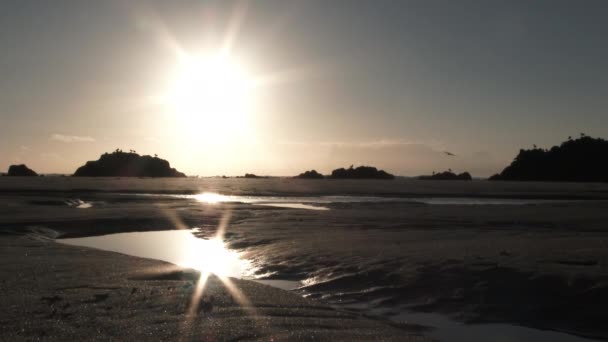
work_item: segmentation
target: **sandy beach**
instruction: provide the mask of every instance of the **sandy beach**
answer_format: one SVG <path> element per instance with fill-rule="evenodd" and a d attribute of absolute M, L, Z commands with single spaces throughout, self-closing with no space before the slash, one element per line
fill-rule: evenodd
<path fill-rule="evenodd" d="M 296 294 L 248 281 L 233 280 L 235 285 L 249 301 L 248 306 L 241 305 L 217 278 L 209 277 L 205 292 L 206 301 L 214 300 L 212 308 L 209 312 L 201 311 L 193 316 L 187 314 L 199 273 L 182 269 L 167 263 L 85 248 L 66 246 L 53 242 L 52 231 L 42 230 L 16 235 L 5 234 L 0 238 L 2 263 L 1 329 L 0 340 L 6 341 L 35 340 L 155 340 L 196 341 L 237 340 L 384 340 L 431 341 L 419 335 L 416 327 L 399 326 L 365 318 L 360 315 L 334 309 L 315 301 L 302 298 Z"/>
<path fill-rule="evenodd" d="M 60 179 L 0 180 L 3 291 L 2 339 L 43 339 L 60 340 L 91 336 L 101 340 L 151 337 L 156 340 L 271 340 L 423 340 L 432 338 L 432 326 L 426 329 L 399 316 L 405 312 L 435 313 L 472 325 L 499 323 L 567 333 L 597 339 L 608 339 L 603 312 L 608 291 L 608 255 L 607 250 L 608 186 L 593 184 L 424 182 L 415 180 L 346 182 L 279 179 L 243 181 L 237 180 Z M 54 239 L 102 235 L 111 233 L 198 228 L 196 236 L 209 239 L 228 216 L 225 244 L 253 265 L 251 278 L 299 282 L 300 288 L 289 292 L 246 280 L 233 280 L 251 302 L 255 317 L 230 297 L 218 279 L 210 277 L 206 294 L 215 298 L 212 312 L 190 318 L 186 309 L 198 276 L 167 263 L 81 247 L 58 244 Z M 186 195 L 207 191 L 244 200 L 210 203 Z M 326 211 L 272 206 L 299 201 Z"/>

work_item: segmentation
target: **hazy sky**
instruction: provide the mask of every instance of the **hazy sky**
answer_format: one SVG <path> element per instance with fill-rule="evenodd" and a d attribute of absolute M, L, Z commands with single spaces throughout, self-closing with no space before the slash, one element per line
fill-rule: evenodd
<path fill-rule="evenodd" d="M 581 132 L 594 136 L 608 136 L 608 43 L 608 1 L 566 1 L 428 1 L 305 1 L 265 0 L 245 2 L 202 1 L 15 1 L 0 2 L 0 170 L 14 163 L 24 163 L 40 172 L 70 173 L 85 162 L 117 148 L 158 155 L 188 174 L 208 175 L 253 173 L 289 176 L 313 168 L 326 173 L 339 166 L 370 164 L 399 175 L 415 175 L 450 168 L 483 177 L 502 170 L 522 147 L 549 147 Z M 219 112 L 189 121 L 156 100 L 169 90 L 179 60 L 176 50 L 191 55 L 214 55 L 223 45 L 230 36 L 231 54 L 250 75 L 273 81 L 251 90 L 246 132 L 206 124 Z M 454 158 L 443 154 L 445 150 L 455 153 Z"/>

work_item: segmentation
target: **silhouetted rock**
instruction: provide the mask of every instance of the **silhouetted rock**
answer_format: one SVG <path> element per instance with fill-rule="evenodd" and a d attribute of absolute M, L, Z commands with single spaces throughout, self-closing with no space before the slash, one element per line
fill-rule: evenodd
<path fill-rule="evenodd" d="M 514 161 L 499 174 L 492 176 L 490 180 L 544 181 L 598 182 L 608 182 L 608 141 L 600 138 L 594 138 L 581 134 L 580 138 L 572 140 L 570 138 L 559 146 L 554 146 L 548 150 L 535 147 L 528 150 L 521 149 Z"/>
<path fill-rule="evenodd" d="M 349 169 L 340 168 L 332 171 L 332 173 L 328 178 L 337 179 L 395 179 L 394 175 L 388 173 L 383 170 L 379 170 L 374 167 L 366 166 L 360 166 L 354 169 L 352 165 Z"/>
<path fill-rule="evenodd" d="M 435 173 L 431 175 L 427 175 L 419 176 L 418 179 L 423 180 L 465 180 L 469 181 L 473 179 L 471 176 L 468 172 L 464 172 L 460 174 L 456 174 L 450 171 L 443 171 L 445 172 Z"/>
<path fill-rule="evenodd" d="M 306 171 L 303 173 L 302 173 L 295 177 L 293 178 L 308 179 L 323 179 L 324 177 L 323 175 L 319 173 L 315 170 L 309 170 L 311 171 Z"/>
<path fill-rule="evenodd" d="M 243 176 L 237 176 L 234 178 L 240 178 L 257 179 L 264 179 L 273 178 L 270 176 L 259 176 L 251 173 L 247 173 Z"/>
<path fill-rule="evenodd" d="M 242 178 L 257 179 L 261 179 L 270 178 L 267 176 L 259 176 L 251 173 L 247 173 L 243 176 L 238 176 L 235 178 Z"/>
<path fill-rule="evenodd" d="M 179 172 L 175 169 L 170 167 L 169 161 L 147 155 L 141 156 L 133 151 L 128 153 L 117 150 L 112 153 L 105 153 L 96 161 L 88 161 L 85 165 L 78 168 L 73 176 L 82 177 L 186 177 L 184 173 Z"/>
<path fill-rule="evenodd" d="M 23 164 L 19 164 L 21 165 L 11 165 L 8 170 L 7 176 L 38 176 L 38 174 L 34 171 L 30 169 L 25 165 Z"/>

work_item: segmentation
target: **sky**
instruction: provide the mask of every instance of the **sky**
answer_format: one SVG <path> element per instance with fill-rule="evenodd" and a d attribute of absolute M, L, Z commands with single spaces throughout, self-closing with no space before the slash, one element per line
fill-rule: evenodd
<path fill-rule="evenodd" d="M 450 169 L 483 177 L 500 171 L 513 160 L 520 148 L 550 147 L 580 133 L 608 138 L 607 106 L 608 102 L 608 1 L 499 1 L 495 0 L 295 1 L 43 1 L 17 0 L 0 2 L 0 170 L 21 162 L 41 173 L 73 173 L 77 167 L 117 148 L 163 157 L 180 171 L 199 176 L 258 174 L 291 176 L 312 168 L 327 174 L 334 168 L 355 165 L 372 165 L 398 175 L 412 176 Z M 183 65 L 198 65 L 221 53 L 229 56 L 229 66 L 204 68 L 204 81 L 182 82 L 198 69 Z M 235 77 L 247 81 L 247 90 L 235 89 Z"/>

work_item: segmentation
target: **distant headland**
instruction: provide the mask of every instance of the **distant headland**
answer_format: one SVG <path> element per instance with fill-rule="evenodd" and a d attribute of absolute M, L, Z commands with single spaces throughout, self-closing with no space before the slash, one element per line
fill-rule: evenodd
<path fill-rule="evenodd" d="M 578 139 L 569 138 L 558 146 L 554 146 L 550 149 L 534 148 L 528 150 L 522 149 L 510 165 L 505 168 L 502 172 L 491 177 L 490 180 L 538 181 L 598 182 L 608 182 L 608 141 L 600 138 L 593 138 L 582 133 Z"/>
<path fill-rule="evenodd" d="M 78 177 L 187 177 L 184 173 L 178 171 L 174 168 L 171 168 L 169 162 L 154 156 L 145 155 L 141 156 L 132 150 L 126 153 L 118 149 L 111 153 L 104 153 L 97 161 L 89 161 L 84 165 L 78 168 L 73 176 Z"/>
<path fill-rule="evenodd" d="M 22 176 L 35 177 L 39 175 L 33 170 L 29 168 L 24 164 L 19 164 L 21 165 L 10 165 L 8 172 L 5 176 L 19 176 L 24 177 Z"/>
<path fill-rule="evenodd" d="M 458 174 L 455 173 L 450 170 L 447 171 L 436 173 L 431 174 L 433 175 L 423 175 L 418 177 L 418 179 L 423 180 L 463 180 L 468 181 L 472 180 L 472 179 L 471 175 L 467 172 L 465 172 Z"/>

